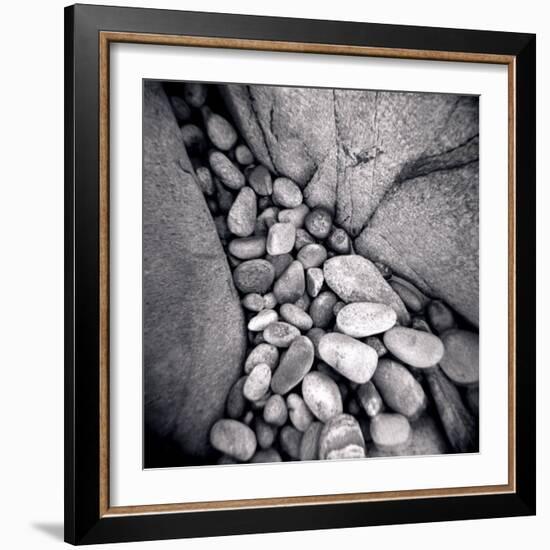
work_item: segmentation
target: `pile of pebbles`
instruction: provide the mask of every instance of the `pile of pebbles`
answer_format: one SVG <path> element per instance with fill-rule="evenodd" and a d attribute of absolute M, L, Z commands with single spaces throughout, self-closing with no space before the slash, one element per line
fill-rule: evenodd
<path fill-rule="evenodd" d="M 345 230 L 335 225 L 331 211 L 310 207 L 305 203 L 301 188 L 293 180 L 275 175 L 256 160 L 231 123 L 216 89 L 202 84 L 188 83 L 168 93 L 181 127 L 182 138 L 195 169 L 197 181 L 205 197 L 227 257 L 247 320 L 248 348 L 242 372 L 226 399 L 226 417 L 217 421 L 210 430 L 210 443 L 220 453 L 218 463 L 223 464 L 347 458 L 408 454 L 418 419 L 428 414 L 447 438 L 450 452 L 477 451 L 478 385 L 478 334 L 441 301 L 427 297 L 411 283 L 393 274 L 389 267 L 355 254 L 352 241 Z"/>

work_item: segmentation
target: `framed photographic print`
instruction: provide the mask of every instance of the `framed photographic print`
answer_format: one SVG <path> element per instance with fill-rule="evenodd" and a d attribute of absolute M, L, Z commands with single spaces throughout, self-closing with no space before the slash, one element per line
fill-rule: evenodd
<path fill-rule="evenodd" d="M 66 541 L 79 544 L 527 515 L 535 513 L 535 36 L 526 34 L 80 5 L 66 8 L 66 380 Z"/>

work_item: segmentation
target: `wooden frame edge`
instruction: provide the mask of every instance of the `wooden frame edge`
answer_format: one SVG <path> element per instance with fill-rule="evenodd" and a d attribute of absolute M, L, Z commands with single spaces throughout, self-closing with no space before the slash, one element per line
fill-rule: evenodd
<path fill-rule="evenodd" d="M 99 31 L 99 48 L 100 164 L 99 199 L 100 254 L 99 259 L 100 281 L 100 413 L 99 417 L 100 427 L 99 518 L 168 513 L 247 509 L 288 506 L 306 506 L 395 500 L 505 494 L 516 493 L 516 300 L 516 245 L 515 238 L 516 216 L 516 139 L 515 99 L 516 81 L 516 56 L 508 55 L 409 49 L 260 40 L 106 31 Z M 110 507 L 109 472 L 109 173 L 109 55 L 111 42 L 230 49 L 379 57 L 402 59 L 486 63 L 506 65 L 508 69 L 508 303 L 509 322 L 508 399 L 510 413 L 508 420 L 508 483 L 503 485 L 376 492 L 216 501 Z"/>

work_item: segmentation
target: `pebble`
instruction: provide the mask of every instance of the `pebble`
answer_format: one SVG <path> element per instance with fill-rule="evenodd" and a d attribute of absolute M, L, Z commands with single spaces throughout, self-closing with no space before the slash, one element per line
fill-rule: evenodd
<path fill-rule="evenodd" d="M 196 108 L 200 108 L 204 103 L 206 99 L 207 93 L 207 88 L 204 84 L 200 83 L 193 83 L 189 82 L 184 84 L 183 93 L 184 98 L 188 105 Z"/>
<path fill-rule="evenodd" d="M 308 206 L 304 203 L 303 203 L 296 207 L 288 209 L 284 209 L 279 212 L 278 220 L 281 222 L 291 223 L 298 229 L 303 228 L 305 222 L 305 218 L 310 210 Z"/>
<path fill-rule="evenodd" d="M 305 229 L 297 228 L 296 231 L 296 238 L 295 247 L 296 251 L 300 251 L 303 247 L 309 244 L 315 244 L 315 240 L 311 236 Z"/>
<path fill-rule="evenodd" d="M 372 262 L 358 255 L 341 255 L 328 259 L 324 264 L 323 268 L 325 280 L 328 286 L 345 302 L 371 302 L 382 303 L 390 306 L 396 311 L 399 321 L 407 325 L 411 319 L 403 303 Z"/>
<path fill-rule="evenodd" d="M 306 288 L 308 293 L 312 298 L 316 298 L 319 294 L 322 288 L 324 281 L 324 277 L 322 268 L 313 267 L 308 269 L 306 273 Z"/>
<path fill-rule="evenodd" d="M 333 227 L 331 232 L 327 240 L 327 244 L 329 248 L 338 254 L 349 254 L 351 250 L 351 242 L 349 236 L 345 230 L 341 228 Z"/>
<path fill-rule="evenodd" d="M 189 155 L 199 155 L 203 153 L 206 147 L 206 142 L 204 134 L 200 128 L 193 124 L 186 124 L 181 127 L 181 135 L 186 148 Z"/>
<path fill-rule="evenodd" d="M 234 200 L 234 195 L 216 178 L 214 181 L 216 188 L 216 197 L 219 208 L 221 212 L 226 214 L 230 209 L 233 204 Z"/>
<path fill-rule="evenodd" d="M 265 422 L 277 426 L 283 426 L 286 422 L 288 418 L 288 412 L 284 398 L 276 393 L 268 399 L 263 410 L 263 417 Z"/>
<path fill-rule="evenodd" d="M 268 196 L 272 194 L 273 190 L 272 178 L 268 169 L 262 165 L 258 165 L 251 170 L 248 174 L 248 180 L 249 184 L 259 196 Z"/>
<path fill-rule="evenodd" d="M 479 381 L 479 338 L 478 334 L 469 331 L 456 329 L 452 329 L 443 333 L 441 336 L 445 349 L 445 353 L 440 362 L 440 366 L 447 376 L 455 383 L 462 386 L 466 386 L 477 385 Z"/>
<path fill-rule="evenodd" d="M 417 316 L 412 319 L 411 326 L 413 329 L 425 332 L 432 333 L 432 331 L 430 327 L 426 321 L 422 316 Z"/>
<path fill-rule="evenodd" d="M 455 321 L 453 313 L 443 302 L 437 300 L 429 302 L 427 309 L 427 314 L 429 322 L 432 328 L 439 334 L 451 329 L 455 326 Z"/>
<path fill-rule="evenodd" d="M 269 228 L 267 239 L 267 252 L 273 256 L 290 253 L 294 247 L 296 235 L 296 229 L 294 225 L 290 223 L 283 223 L 277 222 Z"/>
<path fill-rule="evenodd" d="M 295 393 L 292 393 L 287 396 L 286 402 L 289 413 L 290 420 L 296 429 L 301 432 L 305 432 L 313 422 L 314 418 L 301 396 Z"/>
<path fill-rule="evenodd" d="M 268 255 L 267 254 L 266 258 L 273 266 L 275 270 L 275 277 L 278 278 L 281 274 L 285 272 L 288 267 L 294 260 L 293 256 L 290 254 L 282 254 L 274 256 Z"/>
<path fill-rule="evenodd" d="M 263 297 L 264 304 L 264 308 L 269 309 L 274 309 L 277 304 L 277 300 L 273 292 L 268 292 L 270 293 L 266 293 Z"/>
<path fill-rule="evenodd" d="M 272 446 L 275 440 L 277 432 L 275 428 L 260 417 L 256 417 L 254 423 L 254 429 L 258 445 L 261 449 L 266 449 Z"/>
<path fill-rule="evenodd" d="M 279 312 L 282 318 L 289 323 L 297 327 L 301 331 L 307 331 L 312 328 L 313 322 L 310 316 L 302 309 L 295 304 L 285 303 L 280 308 Z"/>
<path fill-rule="evenodd" d="M 273 199 L 275 203 L 285 208 L 297 208 L 303 201 L 303 197 L 300 188 L 291 179 L 284 177 L 278 177 L 273 183 Z"/>
<path fill-rule="evenodd" d="M 190 108 L 183 98 L 176 96 L 172 96 L 170 99 L 171 104 L 177 119 L 181 122 L 187 122 L 191 117 L 191 110 Z"/>
<path fill-rule="evenodd" d="M 353 416 L 346 414 L 342 414 L 332 418 L 326 423 L 321 432 L 319 440 L 319 457 L 321 460 L 328 459 L 339 459 L 362 458 L 366 457 L 365 447 L 365 443 L 360 426 Z"/>
<path fill-rule="evenodd" d="M 332 215 L 326 210 L 322 208 L 315 208 L 305 217 L 305 227 L 312 236 L 322 240 L 328 237 L 332 228 Z"/>
<path fill-rule="evenodd" d="M 215 187 L 211 172 L 208 168 L 204 166 L 199 166 L 195 171 L 199 185 L 202 191 L 205 195 L 210 196 L 214 195 L 215 191 Z"/>
<path fill-rule="evenodd" d="M 261 449 L 257 451 L 251 459 L 249 463 L 267 463 L 282 462 L 281 456 L 277 450 L 272 448 L 267 449 Z"/>
<path fill-rule="evenodd" d="M 334 306 L 338 300 L 337 296 L 332 291 L 322 291 L 312 302 L 309 313 L 313 321 L 314 327 L 326 328 L 330 325 L 334 317 L 333 310 Z"/>
<path fill-rule="evenodd" d="M 262 363 L 254 367 L 248 376 L 243 388 L 243 393 L 246 398 L 251 401 L 256 401 L 262 398 L 266 393 L 269 388 L 271 381 L 271 369 L 269 365 Z"/>
<path fill-rule="evenodd" d="M 302 437 L 300 447 L 300 460 L 304 461 L 311 460 L 317 460 L 319 457 L 318 452 L 320 435 L 323 428 L 324 424 L 315 420 L 309 426 Z"/>
<path fill-rule="evenodd" d="M 302 381 L 304 377 L 310 370 L 313 364 L 314 358 L 314 350 L 313 345 L 307 337 L 298 335 L 293 340 L 289 347 L 280 360 L 278 368 L 274 372 L 271 382 L 271 388 L 274 393 L 283 395 L 287 393 Z"/>
<path fill-rule="evenodd" d="M 370 432 L 372 439 L 376 446 L 382 450 L 386 450 L 404 447 L 410 442 L 412 434 L 410 423 L 405 416 L 397 413 L 381 413 L 371 419 L 370 428 Z"/>
<path fill-rule="evenodd" d="M 248 427 L 251 424 L 254 418 L 254 414 L 253 411 L 249 410 L 250 411 L 247 411 L 242 420 L 242 422 L 246 424 Z"/>
<path fill-rule="evenodd" d="M 215 175 L 221 180 L 221 182 L 229 188 L 235 190 L 241 189 L 245 184 L 245 177 L 239 169 L 225 154 L 220 151 L 211 151 L 209 157 L 210 166 Z"/>
<path fill-rule="evenodd" d="M 296 302 L 305 292 L 305 279 L 304 270 L 302 264 L 297 261 L 293 261 L 284 272 L 277 280 L 274 285 L 273 290 L 279 304 L 290 303 Z"/>
<path fill-rule="evenodd" d="M 312 342 L 314 346 L 314 353 L 316 358 L 320 359 L 318 348 L 319 343 L 322 337 L 326 333 L 323 329 L 318 327 L 314 327 L 307 332 L 306 335 Z"/>
<path fill-rule="evenodd" d="M 292 459 L 297 460 L 300 456 L 300 448 L 302 436 L 302 433 L 292 426 L 286 425 L 281 430 L 279 434 L 279 439 L 282 450 Z"/>
<path fill-rule="evenodd" d="M 384 408 L 384 404 L 381 395 L 371 380 L 365 384 L 359 386 L 357 390 L 357 396 L 361 405 L 369 417 L 373 417 L 380 413 Z"/>
<path fill-rule="evenodd" d="M 271 344 L 277 347 L 281 347 L 285 348 L 290 346 L 294 339 L 300 336 L 299 330 L 295 327 L 285 322 L 275 322 L 268 326 L 263 332 L 263 336 L 266 342 Z"/>
<path fill-rule="evenodd" d="M 268 207 L 260 213 L 256 221 L 255 233 L 258 235 L 267 235 L 269 228 L 277 222 L 277 217 L 279 211 L 277 207 Z"/>
<path fill-rule="evenodd" d="M 418 418 L 425 409 L 427 405 L 427 397 L 422 387 L 407 368 L 395 361 L 387 359 L 381 359 L 373 377 L 373 381 L 387 406 L 397 412 L 402 414 L 411 420 Z"/>
<path fill-rule="evenodd" d="M 264 298 L 260 294 L 256 293 L 250 293 L 245 295 L 241 302 L 244 308 L 250 311 L 257 312 L 261 311 L 264 307 Z"/>
<path fill-rule="evenodd" d="M 268 291 L 273 283 L 275 276 L 275 271 L 271 263 L 263 259 L 246 260 L 238 265 L 233 273 L 234 282 L 238 290 L 245 294 L 250 293 L 257 293 L 262 294 Z"/>
<path fill-rule="evenodd" d="M 346 305 L 346 303 L 341 301 L 337 301 L 333 308 L 333 315 L 337 317 L 339 313 Z"/>
<path fill-rule="evenodd" d="M 238 419 L 244 414 L 246 406 L 246 400 L 244 396 L 243 390 L 247 377 L 243 376 L 236 381 L 231 388 L 228 394 L 226 402 L 226 412 L 229 417 L 233 419 Z"/>
<path fill-rule="evenodd" d="M 241 422 L 231 419 L 220 419 L 212 427 L 210 433 L 210 442 L 215 449 L 236 459 L 242 461 L 247 461 L 253 456 L 257 446 L 256 437 L 253 431 L 248 426 Z"/>
<path fill-rule="evenodd" d="M 255 346 L 265 342 L 264 338 L 263 337 L 263 333 L 257 332 L 259 333 L 252 333 L 250 332 L 248 337 L 252 336 L 251 343 Z"/>
<path fill-rule="evenodd" d="M 254 158 L 252 153 L 248 147 L 243 144 L 239 144 L 235 149 L 235 157 L 238 162 L 242 165 L 249 165 L 254 162 Z"/>
<path fill-rule="evenodd" d="M 213 144 L 219 149 L 223 151 L 227 151 L 234 147 L 237 140 L 237 133 L 233 127 L 225 118 L 218 114 L 213 112 L 210 108 L 203 106 L 201 110 L 207 134 Z"/>
<path fill-rule="evenodd" d="M 248 330 L 255 332 L 261 332 L 271 324 L 278 321 L 279 317 L 277 312 L 272 309 L 264 309 L 255 316 L 250 319 L 248 323 Z"/>
<path fill-rule="evenodd" d="M 369 336 L 362 341 L 366 344 L 373 348 L 377 353 L 379 357 L 381 357 L 387 354 L 387 350 L 382 341 L 379 337 L 375 336 Z"/>
<path fill-rule="evenodd" d="M 236 238 L 230 241 L 228 248 L 230 254 L 240 259 L 245 260 L 259 258 L 265 255 L 266 247 L 266 239 L 262 236 L 251 236 L 253 237 Z"/>
<path fill-rule="evenodd" d="M 373 375 L 378 363 L 378 356 L 375 350 L 362 342 L 344 334 L 333 332 L 323 336 L 319 343 L 319 352 L 322 359 L 346 378 L 356 383 L 363 384 L 370 380 Z"/>
<path fill-rule="evenodd" d="M 302 383 L 302 395 L 306 404 L 315 417 L 316 417 L 324 423 L 343 412 L 343 407 L 342 398 L 337 384 L 328 376 L 319 372 L 313 371 L 306 375 Z"/>
<path fill-rule="evenodd" d="M 427 302 L 427 298 L 415 287 L 411 284 L 404 280 L 394 276 L 390 281 L 390 285 L 393 289 L 400 297 L 403 302 L 409 310 L 417 313 L 423 310 Z"/>
<path fill-rule="evenodd" d="M 263 363 L 268 364 L 273 371 L 279 362 L 279 350 L 274 346 L 267 343 L 260 343 L 250 352 L 245 362 L 244 369 L 245 373 L 249 374 L 256 365 Z"/>
<path fill-rule="evenodd" d="M 397 316 L 394 310 L 389 306 L 385 304 L 366 302 L 356 302 L 344 306 L 337 315 L 336 326 L 343 333 L 353 337 L 360 338 L 384 332 L 394 326 L 397 320 Z"/>
<path fill-rule="evenodd" d="M 324 263 L 327 258 L 327 252 L 324 246 L 317 244 L 308 244 L 300 249 L 297 255 L 297 260 L 301 262 L 304 268 L 307 269 L 320 266 Z"/>
<path fill-rule="evenodd" d="M 243 187 L 239 192 L 228 214 L 227 221 L 229 230 L 234 234 L 240 237 L 249 237 L 254 231 L 256 222 L 257 206 L 255 193 L 250 187 Z"/>
<path fill-rule="evenodd" d="M 425 368 L 434 366 L 442 359 L 445 349 L 442 341 L 435 335 L 421 331 L 399 326 L 397 326 L 384 333 L 383 340 L 386 347 L 394 356 L 408 365 L 418 368 Z"/>

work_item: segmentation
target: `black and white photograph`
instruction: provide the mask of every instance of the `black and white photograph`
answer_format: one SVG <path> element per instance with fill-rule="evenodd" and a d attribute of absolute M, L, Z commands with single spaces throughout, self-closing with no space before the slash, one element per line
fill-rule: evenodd
<path fill-rule="evenodd" d="M 478 452 L 479 396 L 478 332 L 479 320 L 479 97 L 474 95 L 143 80 L 143 274 L 144 468 L 391 457 Z"/>

